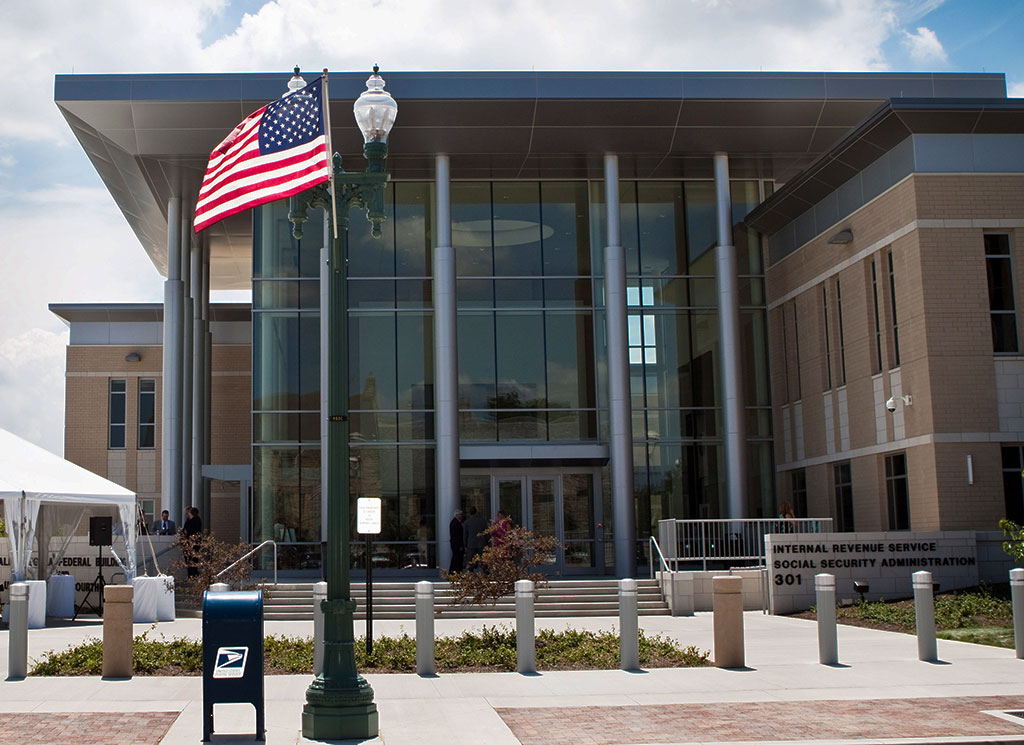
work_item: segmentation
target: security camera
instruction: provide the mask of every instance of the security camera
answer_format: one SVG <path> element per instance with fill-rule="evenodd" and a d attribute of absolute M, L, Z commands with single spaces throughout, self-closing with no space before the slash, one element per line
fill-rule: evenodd
<path fill-rule="evenodd" d="M 886 401 L 885 405 L 887 410 L 891 413 L 896 411 L 897 405 L 896 398 L 893 396 Z"/>

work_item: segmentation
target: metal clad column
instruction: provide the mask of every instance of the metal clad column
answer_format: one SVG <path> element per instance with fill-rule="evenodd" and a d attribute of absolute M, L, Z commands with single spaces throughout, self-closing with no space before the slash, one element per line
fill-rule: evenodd
<path fill-rule="evenodd" d="M 621 578 L 634 576 L 636 564 L 636 535 L 633 485 L 632 428 L 629 383 L 627 331 L 626 274 L 624 250 L 621 245 L 618 158 L 616 154 L 606 154 L 604 159 L 607 232 L 607 245 L 605 249 L 605 296 L 609 395 L 610 459 L 616 575 Z"/>
<path fill-rule="evenodd" d="M 738 284 L 736 250 L 733 244 L 728 154 L 717 152 L 714 156 L 714 166 L 718 224 L 718 245 L 716 253 L 716 262 L 721 360 L 721 376 L 728 518 L 741 518 L 746 516 L 746 477 L 744 411 L 741 382 L 740 331 Z"/>
<path fill-rule="evenodd" d="M 196 504 L 193 488 L 193 475 L 192 471 L 193 455 L 194 410 L 193 412 L 195 371 L 194 366 L 194 317 L 197 267 L 189 216 L 193 210 L 187 205 L 183 203 L 182 216 L 182 277 L 184 285 L 182 320 L 183 337 L 182 358 L 182 474 L 183 507 Z M 202 512 L 203 525 L 209 530 L 209 516 Z"/>
<path fill-rule="evenodd" d="M 458 377 L 455 255 L 451 238 L 450 192 L 450 164 L 448 155 L 440 154 L 436 156 L 436 241 L 433 264 L 433 280 L 435 356 L 435 397 L 437 492 L 436 528 L 437 544 L 437 565 L 445 569 L 450 565 L 451 551 L 448 524 L 459 505 L 459 444 L 457 382 Z"/>
<path fill-rule="evenodd" d="M 182 525 L 183 519 L 182 511 L 181 456 L 182 434 L 181 410 L 182 406 L 182 350 L 183 340 L 182 317 L 184 286 L 181 280 L 181 211 L 181 197 L 171 197 L 168 202 L 167 278 L 164 289 L 161 413 L 161 474 L 162 508 L 169 510 L 173 519 Z"/>

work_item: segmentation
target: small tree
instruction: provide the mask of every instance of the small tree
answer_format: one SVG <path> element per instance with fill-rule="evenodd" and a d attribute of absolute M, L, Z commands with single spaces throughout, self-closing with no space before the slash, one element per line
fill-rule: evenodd
<path fill-rule="evenodd" d="M 1007 540 L 1003 542 L 1002 547 L 1005 553 L 1017 562 L 1024 562 L 1024 526 L 1019 525 L 1013 521 L 1007 519 L 1003 519 L 999 521 L 999 526 Z"/>
<path fill-rule="evenodd" d="M 444 574 L 451 584 L 450 592 L 456 604 L 482 604 L 486 602 L 493 604 L 499 599 L 514 592 L 516 580 L 528 579 L 542 586 L 548 579 L 536 569 L 553 561 L 558 542 L 553 536 L 540 536 L 523 527 L 515 527 L 502 534 L 499 545 L 486 545 L 481 554 L 469 561 L 466 571 Z M 493 537 L 495 525 L 482 533 Z"/>
<path fill-rule="evenodd" d="M 178 534 L 178 542 L 182 557 L 171 564 L 170 570 L 175 576 L 175 590 L 180 606 L 198 609 L 201 603 L 203 592 L 216 582 L 222 582 L 244 589 L 252 589 L 257 586 L 250 578 L 252 567 L 248 561 L 241 562 L 220 578 L 216 576 L 253 548 L 247 543 L 229 544 L 209 535 L 199 534 L 187 537 Z M 188 569 L 194 569 L 195 575 L 188 576 Z"/>

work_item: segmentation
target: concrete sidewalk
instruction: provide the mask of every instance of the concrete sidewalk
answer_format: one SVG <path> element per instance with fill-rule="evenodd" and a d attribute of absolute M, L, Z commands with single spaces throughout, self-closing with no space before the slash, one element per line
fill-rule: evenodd
<path fill-rule="evenodd" d="M 555 671 L 526 676 L 510 673 L 442 674 L 427 679 L 412 675 L 369 675 L 380 713 L 381 737 L 373 742 L 389 745 L 531 745 L 543 743 L 585 743 L 593 745 L 664 743 L 821 740 L 867 742 L 916 737 L 918 742 L 1024 742 L 1024 719 L 988 714 L 982 711 L 1024 710 L 1024 663 L 1009 650 L 939 640 L 940 663 L 918 662 L 915 636 L 843 626 L 839 630 L 840 666 L 818 665 L 816 625 L 810 621 L 745 613 L 747 666 L 744 670 L 662 669 L 639 672 L 605 671 Z M 94 678 L 29 678 L 23 681 L 0 683 L 0 712 L 132 712 L 139 723 L 160 719 L 150 712 L 181 713 L 148 741 L 168 744 L 200 742 L 202 697 L 200 677 L 137 677 L 127 682 Z M 309 676 L 273 676 L 266 679 L 267 742 L 302 743 L 299 717 Z M 707 650 L 712 649 L 712 614 L 702 613 L 690 618 L 642 617 L 640 626 L 649 634 L 660 633 Z M 214 742 L 251 742 L 255 719 L 250 706 L 218 706 L 215 722 L 218 732 L 251 733 L 238 736 L 214 735 Z M 33 630 L 29 643 L 32 656 L 102 633 L 100 626 Z M 538 620 L 538 628 L 614 628 L 617 618 Z M 188 619 L 159 625 L 151 633 L 173 636 L 199 636 L 200 621 Z M 436 626 L 438 635 L 454 635 L 492 622 L 441 619 Z M 267 622 L 266 634 L 311 635 L 311 624 L 299 622 Z M 414 632 L 412 622 L 375 622 L 375 636 Z M 6 671 L 7 631 L 0 631 L 0 657 Z M 74 737 L 75 745 L 93 741 Z M 33 722 L 22 714 L 23 727 Z M 150 628 L 137 624 L 136 634 Z"/>

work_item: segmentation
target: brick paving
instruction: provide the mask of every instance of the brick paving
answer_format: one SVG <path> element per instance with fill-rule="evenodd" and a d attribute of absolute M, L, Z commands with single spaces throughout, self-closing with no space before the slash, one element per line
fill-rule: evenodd
<path fill-rule="evenodd" d="M 1024 718 L 1017 724 L 982 712 L 988 710 L 1024 710 L 1024 697 L 993 697 L 931 698 L 888 700 L 770 702 L 557 708 L 501 708 L 495 709 L 523 745 L 621 745 L 625 743 L 659 743 L 844 739 L 1024 735 Z"/>
<path fill-rule="evenodd" d="M 0 745 L 44 744 L 49 745 L 158 745 L 178 716 L 180 712 L 98 713 L 69 712 L 65 713 L 0 713 Z"/>

